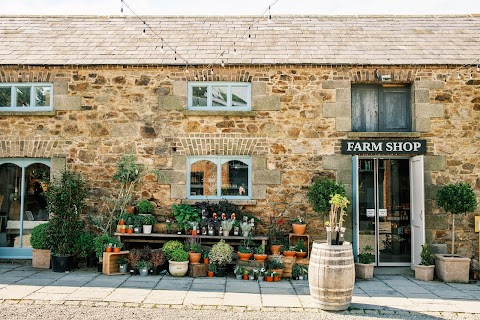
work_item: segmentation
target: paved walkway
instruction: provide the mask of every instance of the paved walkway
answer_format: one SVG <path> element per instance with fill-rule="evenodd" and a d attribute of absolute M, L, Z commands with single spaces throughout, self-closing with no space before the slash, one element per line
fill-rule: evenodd
<path fill-rule="evenodd" d="M 132 307 L 143 306 L 175 308 L 190 307 L 209 309 L 242 308 L 246 310 L 312 310 L 319 309 L 309 295 L 308 281 L 291 281 L 285 280 L 275 283 L 237 280 L 233 278 L 193 278 L 187 277 L 177 278 L 169 276 L 149 276 L 145 277 L 121 275 L 117 276 L 107 276 L 91 271 L 76 271 L 69 273 L 55 273 L 50 270 L 41 270 L 18 264 L 0 263 L 0 304 L 15 303 L 34 304 L 38 303 L 76 305 L 107 305 Z M 348 313 L 387 314 L 424 314 L 440 316 L 444 314 L 480 314 L 480 284 L 447 284 L 439 282 L 423 282 L 407 276 L 395 275 L 380 275 L 371 280 L 356 282 L 353 300 Z"/>

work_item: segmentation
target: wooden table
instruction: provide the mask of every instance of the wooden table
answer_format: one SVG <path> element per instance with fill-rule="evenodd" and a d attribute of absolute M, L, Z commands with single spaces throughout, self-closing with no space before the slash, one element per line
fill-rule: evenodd
<path fill-rule="evenodd" d="M 233 246 L 237 246 L 241 244 L 246 238 L 242 236 L 219 236 L 199 235 L 195 236 L 182 234 L 174 234 L 152 233 L 151 234 L 135 233 L 130 234 L 124 233 L 114 233 L 122 243 L 164 243 L 170 240 L 177 240 L 184 242 L 188 239 L 197 239 L 200 244 L 212 245 L 216 243 L 222 239 L 226 242 Z M 261 244 L 264 250 L 268 240 L 268 236 L 264 235 L 260 235 L 256 236 L 252 236 L 251 239 L 253 243 L 257 243 Z"/>

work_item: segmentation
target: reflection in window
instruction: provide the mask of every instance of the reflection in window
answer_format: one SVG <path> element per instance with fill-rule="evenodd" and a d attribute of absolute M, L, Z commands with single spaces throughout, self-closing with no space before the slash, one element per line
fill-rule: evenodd
<path fill-rule="evenodd" d="M 251 110 L 251 83 L 227 82 L 191 82 L 189 85 L 188 101 L 189 109 L 208 110 L 229 110 L 246 111 Z"/>
<path fill-rule="evenodd" d="M 197 86 L 192 88 L 192 106 L 207 106 L 208 99 L 208 92 L 207 94 L 208 87 L 204 86 Z"/>
<path fill-rule="evenodd" d="M 222 163 L 222 196 L 226 196 L 230 195 L 237 196 L 243 196 L 248 195 L 248 166 L 245 162 L 234 160 Z"/>
<path fill-rule="evenodd" d="M 10 107 L 11 105 L 11 88 L 9 87 L 0 87 L 0 107 Z"/>
<path fill-rule="evenodd" d="M 51 87 L 35 87 L 35 106 L 50 106 L 51 102 L 50 103 L 51 91 Z"/>
<path fill-rule="evenodd" d="M 44 111 L 53 109 L 53 85 L 46 83 L 18 83 L 10 84 L 2 83 L 0 90 L 0 109 L 3 111 Z"/>
<path fill-rule="evenodd" d="M 217 165 L 210 161 L 205 160 L 201 160 L 196 162 L 191 165 L 190 172 L 191 176 L 190 187 L 190 195 L 213 196 L 217 196 Z"/>
<path fill-rule="evenodd" d="M 17 100 L 16 104 L 19 108 L 20 106 L 23 107 L 30 106 L 30 93 L 31 89 L 28 87 L 17 87 Z"/>

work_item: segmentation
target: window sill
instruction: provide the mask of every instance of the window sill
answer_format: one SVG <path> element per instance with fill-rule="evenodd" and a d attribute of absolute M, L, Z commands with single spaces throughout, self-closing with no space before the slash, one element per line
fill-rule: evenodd
<path fill-rule="evenodd" d="M 186 116 L 231 116 L 250 117 L 254 117 L 258 114 L 257 113 L 253 111 L 218 111 L 211 110 L 213 111 L 187 110 L 186 110 L 182 113 Z"/>
<path fill-rule="evenodd" d="M 216 204 L 220 202 L 220 201 L 224 201 L 226 200 L 231 203 L 241 206 L 246 205 L 256 205 L 258 201 L 254 200 L 247 200 L 227 199 L 183 199 L 180 203 L 193 205 L 198 202 L 207 202 Z"/>
<path fill-rule="evenodd" d="M 348 132 L 347 134 L 348 138 L 418 138 L 422 135 L 418 132 Z"/>
<path fill-rule="evenodd" d="M 0 111 L 0 116 L 55 116 L 57 112 L 53 111 Z"/>

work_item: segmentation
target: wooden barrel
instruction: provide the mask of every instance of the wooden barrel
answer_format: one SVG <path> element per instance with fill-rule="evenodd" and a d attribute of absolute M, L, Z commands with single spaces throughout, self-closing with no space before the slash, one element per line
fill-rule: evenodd
<path fill-rule="evenodd" d="M 313 245 L 310 260 L 308 274 L 310 294 L 314 300 L 320 304 L 320 308 L 324 310 L 339 311 L 345 310 L 350 306 L 355 280 L 355 271 L 352 247 L 351 245 L 329 245 L 315 241 Z"/>

